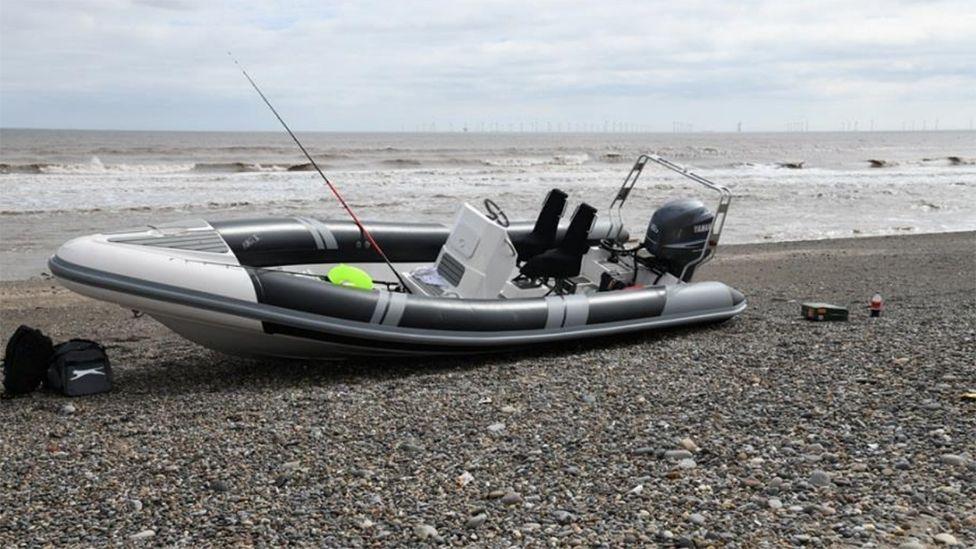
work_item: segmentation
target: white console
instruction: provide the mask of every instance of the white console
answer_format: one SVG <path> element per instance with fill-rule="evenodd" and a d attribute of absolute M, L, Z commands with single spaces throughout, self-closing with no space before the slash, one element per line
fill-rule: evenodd
<path fill-rule="evenodd" d="M 506 283 L 513 275 L 516 265 L 517 253 L 508 236 L 507 230 L 489 219 L 470 205 L 463 204 L 457 216 L 451 233 L 438 256 L 435 268 L 445 295 L 455 294 L 459 297 L 470 299 L 496 299 Z"/>

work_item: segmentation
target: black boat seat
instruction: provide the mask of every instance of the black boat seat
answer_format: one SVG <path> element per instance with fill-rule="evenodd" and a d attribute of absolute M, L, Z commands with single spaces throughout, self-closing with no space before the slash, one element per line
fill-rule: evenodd
<path fill-rule="evenodd" d="M 565 235 L 558 247 L 550 249 L 528 260 L 520 269 L 521 274 L 531 279 L 547 279 L 551 278 L 560 279 L 570 278 L 579 275 L 583 256 L 589 250 L 588 234 L 596 218 L 596 209 L 585 203 L 581 203 L 574 213 Z"/>
<path fill-rule="evenodd" d="M 522 263 L 548 250 L 554 246 L 556 238 L 559 221 L 565 209 L 568 196 L 564 191 L 555 188 L 550 190 L 545 199 L 532 231 L 527 235 L 514 244 L 518 253 L 518 262 Z"/>

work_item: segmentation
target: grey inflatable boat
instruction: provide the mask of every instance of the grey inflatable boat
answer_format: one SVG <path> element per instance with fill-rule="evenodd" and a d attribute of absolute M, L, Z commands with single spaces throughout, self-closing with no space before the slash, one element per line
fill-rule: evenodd
<path fill-rule="evenodd" d="M 392 274 L 355 223 L 298 217 L 215 221 L 191 220 L 85 236 L 65 243 L 49 261 L 50 270 L 65 286 L 81 294 L 145 312 L 188 339 L 217 350 L 235 354 L 322 360 L 345 355 L 459 354 L 509 350 L 522 347 L 682 325 L 721 322 L 739 314 L 747 307 L 744 295 L 720 282 L 692 282 L 696 268 L 714 256 L 731 199 L 729 191 L 661 158 L 649 155 L 639 157 L 604 216 L 585 203 L 564 217 L 568 196 L 557 188 L 548 193 L 536 221 L 511 223 L 495 202 L 485 200 L 486 214 L 464 203 L 453 225 L 364 222 L 364 226 L 395 269 Z M 643 236 L 634 239 L 624 227 L 620 211 L 648 161 L 675 171 L 716 192 L 720 199 L 714 213 L 697 200 L 673 200 L 654 212 Z"/>

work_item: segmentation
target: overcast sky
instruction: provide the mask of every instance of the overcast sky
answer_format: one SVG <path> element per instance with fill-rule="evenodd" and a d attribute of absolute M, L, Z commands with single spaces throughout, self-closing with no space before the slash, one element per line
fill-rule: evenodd
<path fill-rule="evenodd" d="M 276 129 L 275 122 L 225 53 L 231 49 L 295 128 L 309 130 L 411 130 L 436 124 L 436 129 L 487 128 L 602 128 L 607 122 L 671 132 L 676 121 L 697 130 L 734 130 L 739 121 L 745 130 L 783 130 L 805 124 L 812 130 L 836 130 L 857 123 L 860 130 L 911 127 L 970 128 L 976 111 L 976 7 L 974 0 L 918 1 L 638 1 L 429 3 L 417 1 L 356 2 L 125 0 L 3 0 L 0 10 L 0 127 L 135 129 Z"/>

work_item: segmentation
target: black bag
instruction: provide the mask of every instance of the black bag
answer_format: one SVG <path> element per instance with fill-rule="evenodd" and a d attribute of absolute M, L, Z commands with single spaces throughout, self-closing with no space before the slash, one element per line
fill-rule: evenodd
<path fill-rule="evenodd" d="M 112 372 L 110 363 L 104 348 L 96 342 L 82 339 L 74 339 L 54 346 L 54 355 L 47 372 L 47 386 L 68 396 L 76 396 L 108 392 L 112 386 Z"/>
<path fill-rule="evenodd" d="M 43 379 L 54 352 L 52 341 L 39 330 L 21 324 L 8 341 L 5 351 L 3 367 L 4 377 L 4 386 L 7 393 L 12 394 L 26 394 L 36 389 Z"/>

